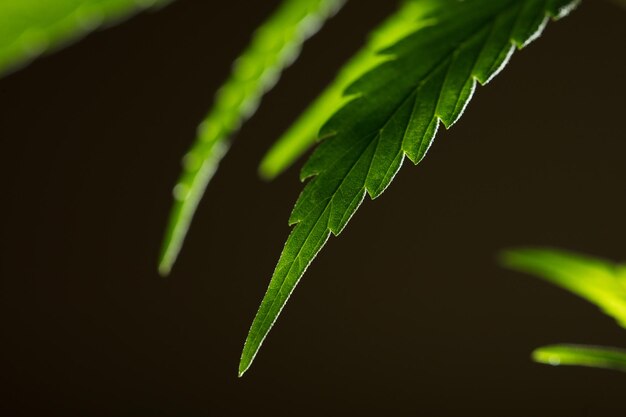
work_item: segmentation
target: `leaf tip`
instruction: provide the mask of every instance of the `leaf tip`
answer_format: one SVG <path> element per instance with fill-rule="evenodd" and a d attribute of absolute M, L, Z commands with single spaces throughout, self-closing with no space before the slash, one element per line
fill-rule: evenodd
<path fill-rule="evenodd" d="M 497 256 L 498 263 L 502 266 L 506 268 L 519 270 L 521 268 L 526 264 L 528 260 L 533 258 L 539 254 L 548 251 L 546 249 L 527 247 L 522 247 L 518 248 L 509 248 L 500 251 Z"/>
<path fill-rule="evenodd" d="M 158 265 L 158 272 L 161 277 L 165 278 L 169 277 L 170 273 L 171 273 L 172 265 L 171 263 L 161 259 Z"/>
<path fill-rule="evenodd" d="M 267 161 L 265 158 L 258 166 L 257 174 L 262 180 L 267 182 L 272 181 L 277 177 L 278 173 Z"/>
<path fill-rule="evenodd" d="M 497 262 L 502 266 L 506 267 L 510 266 L 511 263 L 515 257 L 516 251 L 512 249 L 504 249 L 499 252 L 496 257 L 497 257 Z"/>
<path fill-rule="evenodd" d="M 163 242 L 160 255 L 159 257 L 157 269 L 160 276 L 165 278 L 169 276 L 176 260 L 179 250 L 176 246 L 171 238 L 167 237 Z"/>
<path fill-rule="evenodd" d="M 254 354 L 250 355 L 248 351 L 248 343 L 247 340 L 239 363 L 238 370 L 238 378 L 242 378 L 249 369 L 256 354 L 256 351 Z"/>
<path fill-rule="evenodd" d="M 545 347 L 541 347 L 536 349 L 531 352 L 531 358 L 534 362 L 538 363 L 551 365 L 556 366 L 560 365 L 561 361 L 560 357 L 549 350 Z"/>

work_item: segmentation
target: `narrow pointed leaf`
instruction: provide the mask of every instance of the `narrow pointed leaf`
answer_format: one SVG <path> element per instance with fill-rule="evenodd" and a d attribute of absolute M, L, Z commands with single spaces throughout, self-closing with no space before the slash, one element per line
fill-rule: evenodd
<path fill-rule="evenodd" d="M 560 365 L 583 366 L 616 370 L 626 372 L 626 350 L 611 348 L 591 346 L 571 345 L 552 345 L 536 349 L 532 355 L 533 359 L 537 362 L 556 366 Z"/>
<path fill-rule="evenodd" d="M 587 300 L 601 308 L 605 313 L 613 317 L 622 327 L 626 328 L 626 270 L 622 267 L 607 261 L 569 252 L 549 249 L 519 249 L 505 252 L 502 257 L 503 264 L 509 268 L 535 275 L 567 290 Z"/>
<path fill-rule="evenodd" d="M 174 190 L 174 203 L 165 235 L 159 263 L 159 270 L 164 276 L 169 273 L 178 255 L 195 211 L 207 185 L 216 171 L 219 163 L 229 147 L 229 139 L 242 123 L 254 113 L 264 93 L 275 84 L 283 69 L 295 60 L 304 41 L 314 34 L 325 20 L 337 11 L 343 4 L 345 0 L 285 0 L 275 13 L 257 30 L 248 49 L 236 60 L 230 77 L 221 88 L 216 98 L 214 106 L 198 128 L 198 135 L 194 144 L 183 160 L 183 172 Z"/>
<path fill-rule="evenodd" d="M 322 141 L 303 168 L 301 178 L 314 177 L 305 187 L 292 212 L 290 223 L 295 226 L 288 239 L 260 308 L 253 322 L 244 347 L 239 369 L 240 376 L 248 369 L 269 331 L 307 267 L 331 234 L 339 235 L 368 193 L 374 199 L 386 189 L 401 166 L 406 156 L 416 164 L 421 160 L 430 146 L 441 122 L 449 128 L 460 117 L 475 88 L 476 82 L 485 84 L 503 67 L 515 47 L 524 45 L 538 36 L 548 19 L 562 16 L 576 2 L 567 0 L 413 0 L 416 6 L 421 4 L 429 8 L 425 16 L 431 24 L 417 29 L 382 51 L 386 60 L 348 86 L 346 93 L 350 100 L 330 118 L 321 130 Z"/>
<path fill-rule="evenodd" d="M 164 4 L 171 0 L 0 0 L 0 76 L 23 65 L 42 53 L 57 48 L 63 44 L 82 36 L 104 24 L 110 23 L 140 10 Z"/>

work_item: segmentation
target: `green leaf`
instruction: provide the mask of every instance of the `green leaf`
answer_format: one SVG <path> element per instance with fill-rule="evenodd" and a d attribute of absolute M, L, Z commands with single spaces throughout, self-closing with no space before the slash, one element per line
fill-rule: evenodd
<path fill-rule="evenodd" d="M 502 256 L 503 264 L 512 269 L 528 273 L 542 278 L 575 294 L 597 305 L 607 314 L 615 318 L 622 327 L 626 328 L 626 268 L 607 261 L 569 252 L 547 249 L 519 249 L 504 252 Z"/>
<path fill-rule="evenodd" d="M 266 179 L 273 179 L 284 171 L 317 142 L 318 138 L 318 133 L 323 124 L 338 110 L 350 100 L 344 93 L 345 89 L 357 79 L 368 71 L 384 62 L 387 58 L 378 52 L 393 44 L 419 28 L 429 23 L 425 17 L 433 5 L 429 3 L 407 2 L 399 11 L 391 16 L 384 22 L 371 34 L 365 47 L 349 60 L 339 72 L 335 79 L 300 116 L 282 136 L 277 140 L 264 157 L 259 168 L 260 175 Z"/>
<path fill-rule="evenodd" d="M 550 17 L 559 18 L 573 7 L 575 0 L 413 0 L 415 7 L 422 5 L 429 10 L 423 17 L 431 23 L 414 31 L 382 51 L 385 61 L 350 84 L 345 93 L 350 99 L 321 129 L 320 136 L 325 139 L 317 148 L 302 170 L 301 179 L 315 177 L 305 187 L 296 204 L 289 222 L 296 225 L 288 239 L 260 308 L 253 322 L 245 344 L 239 368 L 240 376 L 248 369 L 272 326 L 304 272 L 331 234 L 338 235 L 365 198 L 366 192 L 374 199 L 385 190 L 403 163 L 405 154 L 416 164 L 424 157 L 437 131 L 440 121 L 449 128 L 460 117 L 478 82 L 485 84 L 500 71 L 516 47 L 521 48 L 539 35 Z"/>
<path fill-rule="evenodd" d="M 42 53 L 57 48 L 65 43 L 85 35 L 103 24 L 107 24 L 140 10 L 163 4 L 170 0 L 0 0 L 0 76 L 26 63 Z"/>
<path fill-rule="evenodd" d="M 159 270 L 162 275 L 168 275 L 179 253 L 194 213 L 207 185 L 216 171 L 219 163 L 228 149 L 230 136 L 238 129 L 240 125 L 254 113 L 262 97 L 277 81 L 283 69 L 295 60 L 304 41 L 314 34 L 328 17 L 334 14 L 343 4 L 345 0 L 285 0 L 275 13 L 258 29 L 246 51 L 236 60 L 230 77 L 221 88 L 217 95 L 214 106 L 198 128 L 198 135 L 194 144 L 183 160 L 183 172 L 174 190 L 174 203 L 166 231 L 159 262 Z"/>
<path fill-rule="evenodd" d="M 536 349 L 532 355 L 533 359 L 537 362 L 556 366 L 559 365 L 565 365 L 584 366 L 611 369 L 626 372 L 626 350 L 610 348 L 590 346 L 570 345 L 552 345 Z"/>
<path fill-rule="evenodd" d="M 501 256 L 502 263 L 509 268 L 534 275 L 563 288 L 587 300 L 601 308 L 605 313 L 615 318 L 622 327 L 626 328 L 626 267 L 603 260 L 569 252 L 550 249 L 517 249 L 503 252 Z M 554 345 L 537 349 L 533 353 L 533 359 L 537 362 L 554 365 L 577 365 L 613 369 L 626 371 L 626 351 L 617 349 L 592 346 L 566 345 Z"/>

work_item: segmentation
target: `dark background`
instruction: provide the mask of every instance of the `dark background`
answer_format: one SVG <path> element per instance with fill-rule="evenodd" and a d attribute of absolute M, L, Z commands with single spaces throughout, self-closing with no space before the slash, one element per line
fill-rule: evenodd
<path fill-rule="evenodd" d="M 552 368 L 530 362 L 531 349 L 554 341 L 626 346 L 626 333 L 593 306 L 539 280 L 501 269 L 494 259 L 501 248 L 530 244 L 562 247 L 617 260 L 623 259 L 626 230 L 624 95 L 626 25 L 623 10 L 609 2 L 588 1 L 568 19 L 549 26 L 543 39 L 515 56 L 510 67 L 476 95 L 464 117 L 450 132 L 442 131 L 426 160 L 418 168 L 407 164 L 382 199 L 364 205 L 340 239 L 332 239 L 309 270 L 249 372 L 241 380 L 235 375 L 243 342 L 289 230 L 285 221 L 301 188 L 295 167 L 273 183 L 263 183 L 256 175 L 257 164 L 266 149 L 331 78 L 339 66 L 361 44 L 365 33 L 395 7 L 392 1 L 353 1 L 307 45 L 300 61 L 286 72 L 279 86 L 268 95 L 256 117 L 244 126 L 202 203 L 181 256 L 170 279 L 159 279 L 156 269 L 158 251 L 182 157 L 231 62 L 278 1 L 179 1 L 161 11 L 141 15 L 113 29 L 95 34 L 0 81 L 2 349 L 0 416 L 294 416 L 390 415 L 441 416 L 626 416 L 626 376 L 615 372 L 580 368 Z"/>

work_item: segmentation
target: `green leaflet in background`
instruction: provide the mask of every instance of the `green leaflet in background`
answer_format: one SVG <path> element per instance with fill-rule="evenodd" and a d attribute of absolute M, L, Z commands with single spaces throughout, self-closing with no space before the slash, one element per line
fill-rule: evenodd
<path fill-rule="evenodd" d="M 430 23 L 412 31 L 408 22 L 409 30 L 398 29 L 404 36 L 391 46 L 383 50 L 381 62 L 349 85 L 344 93 L 349 99 L 322 127 L 319 135 L 324 139 L 302 169 L 301 179 L 310 178 L 294 207 L 289 223 L 295 226 L 288 238 L 269 285 L 245 342 L 239 369 L 240 376 L 249 368 L 267 335 L 306 269 L 331 235 L 339 235 L 368 193 L 372 199 L 380 196 L 393 179 L 406 157 L 416 164 L 424 157 L 441 122 L 448 128 L 458 120 L 474 92 L 477 83 L 486 84 L 505 66 L 516 47 L 521 48 L 539 36 L 550 18 L 557 19 L 565 15 L 577 4 L 575 0 L 413 0 L 404 7 L 424 7 L 425 12 L 421 17 Z"/>
<path fill-rule="evenodd" d="M 140 10 L 165 4 L 171 0 L 0 0 L 0 76 L 23 65 L 42 53 L 57 48 L 65 43 L 85 35 L 103 24 L 108 24 Z"/>
<path fill-rule="evenodd" d="M 626 268 L 622 265 L 617 265 L 607 261 L 569 252 L 550 249 L 520 249 L 505 251 L 501 257 L 503 265 L 511 269 L 535 275 L 567 290 L 593 303 L 615 319 L 621 327 L 626 328 Z M 578 365 L 613 369 L 626 371 L 626 351 L 613 348 L 573 345 L 553 345 L 540 348 L 533 352 L 533 359 L 538 362 L 554 365 Z"/>
<path fill-rule="evenodd" d="M 279 8 L 256 32 L 249 47 L 236 61 L 230 77 L 221 88 L 217 95 L 214 106 L 198 128 L 198 135 L 194 144 L 183 160 L 183 172 L 174 190 L 174 201 L 162 248 L 159 264 L 159 270 L 162 275 L 168 275 L 178 255 L 195 211 L 208 183 L 214 175 L 220 161 L 228 149 L 230 136 L 238 129 L 240 125 L 254 113 L 264 93 L 276 83 L 283 69 L 295 60 L 303 43 L 319 29 L 321 25 L 343 5 L 344 0 L 285 0 Z"/>
<path fill-rule="evenodd" d="M 556 366 L 564 365 L 579 366 L 583 366 L 616 370 L 626 372 L 626 350 L 611 348 L 591 346 L 571 345 L 552 345 L 539 348 L 533 352 L 532 356 L 535 361 L 541 363 Z"/>
<path fill-rule="evenodd" d="M 567 290 L 585 299 L 601 308 L 606 314 L 613 317 L 621 327 L 626 328 L 626 268 L 607 261 L 575 253 L 551 249 L 531 249 L 506 250 L 502 255 L 502 264 L 508 268 L 536 276 Z"/>

